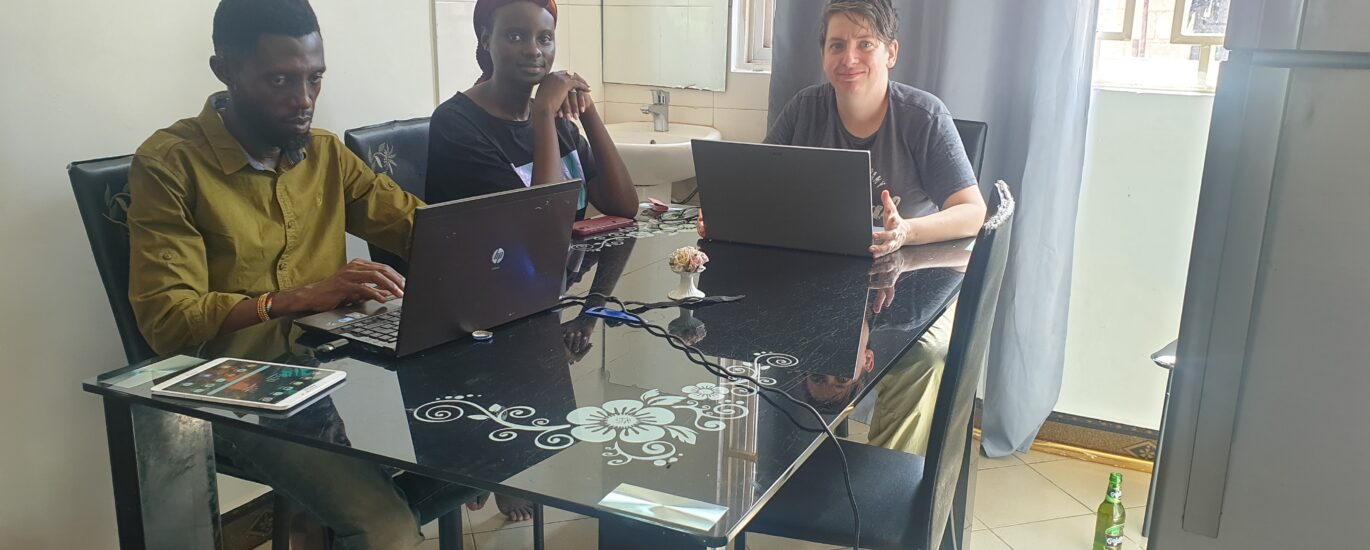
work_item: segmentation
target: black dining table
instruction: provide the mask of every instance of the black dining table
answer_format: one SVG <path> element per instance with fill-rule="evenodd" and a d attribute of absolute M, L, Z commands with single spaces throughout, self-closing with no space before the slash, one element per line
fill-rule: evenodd
<path fill-rule="evenodd" d="M 815 407 L 828 427 L 839 428 L 852 409 L 954 299 L 959 289 L 968 241 L 906 248 L 884 261 L 700 240 L 691 225 L 650 225 L 574 243 L 567 265 L 566 297 L 589 297 L 586 303 L 555 308 L 493 329 L 494 338 L 483 342 L 468 337 L 398 360 L 347 347 L 326 354 L 315 349 L 327 339 L 280 319 L 229 334 L 179 354 L 124 367 L 84 382 L 84 389 L 103 398 L 122 548 L 212 549 L 220 543 L 212 429 L 222 425 L 310 446 L 446 481 L 518 497 L 598 519 L 600 548 L 709 548 L 727 546 L 827 436 L 795 425 L 819 426 L 814 414 L 775 393 L 763 394 L 739 374 Z M 347 381 L 320 399 L 291 413 L 268 413 L 152 396 L 151 385 L 199 362 L 222 356 L 345 370 Z M 648 330 L 581 314 L 585 307 L 616 305 L 596 295 L 651 305 L 638 314 L 700 350 L 730 375 L 718 377 Z M 681 278 L 668 267 L 668 255 L 682 246 L 698 246 L 711 257 L 697 284 L 708 295 L 736 300 L 678 306 L 666 298 Z"/>

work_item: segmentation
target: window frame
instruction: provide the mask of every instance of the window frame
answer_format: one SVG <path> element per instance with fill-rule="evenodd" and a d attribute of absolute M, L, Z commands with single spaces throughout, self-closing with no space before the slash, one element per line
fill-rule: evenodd
<path fill-rule="evenodd" d="M 1184 32 L 1185 19 L 1193 0 L 1173 0 L 1174 4 L 1173 20 L 1169 40 L 1171 44 L 1200 46 L 1196 78 L 1200 82 L 1207 82 L 1215 49 L 1221 47 L 1225 42 L 1225 34 L 1191 34 Z M 1203 84 L 1180 88 L 1155 87 L 1144 84 L 1126 84 L 1106 82 L 1092 82 L 1093 88 L 1114 89 L 1123 89 L 1144 92 L 1213 94 L 1216 90 L 1214 86 Z M 1104 41 L 1131 41 L 1134 37 L 1135 18 L 1138 10 L 1137 0 L 1125 0 L 1123 28 L 1121 32 L 1105 31 L 1096 31 L 1096 52 L 1098 43 Z M 1100 60 L 1096 53 L 1093 62 L 1096 69 Z"/>
<path fill-rule="evenodd" d="M 1130 41 L 1133 37 L 1137 0 L 1125 0 L 1124 13 L 1124 18 L 1121 32 L 1100 31 L 1096 34 L 1099 40 Z"/>
<path fill-rule="evenodd" d="M 769 73 L 771 69 L 772 53 L 772 43 L 766 39 L 773 38 L 773 24 L 775 0 L 733 0 L 733 20 L 732 71 L 739 72 Z"/>
<path fill-rule="evenodd" d="M 1170 39 L 1171 44 L 1186 44 L 1210 47 L 1224 44 L 1226 34 L 1189 34 L 1185 32 L 1186 17 L 1189 13 L 1194 0 L 1175 0 L 1175 7 Z M 1134 3 L 1135 0 L 1128 0 Z"/>

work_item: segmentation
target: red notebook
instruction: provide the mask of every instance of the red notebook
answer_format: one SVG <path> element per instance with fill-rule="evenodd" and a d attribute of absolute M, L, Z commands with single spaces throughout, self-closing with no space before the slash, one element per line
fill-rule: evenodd
<path fill-rule="evenodd" d="M 581 239 L 627 227 L 634 225 L 636 222 L 630 219 L 608 215 L 574 222 L 572 229 L 572 235 L 574 238 Z"/>

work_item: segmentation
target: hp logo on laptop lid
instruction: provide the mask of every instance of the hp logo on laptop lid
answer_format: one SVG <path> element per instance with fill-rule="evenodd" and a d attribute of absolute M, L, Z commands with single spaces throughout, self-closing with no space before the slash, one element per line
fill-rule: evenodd
<path fill-rule="evenodd" d="M 496 265 L 500 264 L 505 257 L 505 252 L 503 248 L 497 248 L 494 252 L 491 258 L 492 264 Z"/>

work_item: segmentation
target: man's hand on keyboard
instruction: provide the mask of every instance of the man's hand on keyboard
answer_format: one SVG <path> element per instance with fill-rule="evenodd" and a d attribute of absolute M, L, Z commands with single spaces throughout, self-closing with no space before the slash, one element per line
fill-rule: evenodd
<path fill-rule="evenodd" d="M 283 315 L 315 313 L 334 309 L 344 304 L 369 300 L 385 302 L 396 297 L 403 298 L 404 278 L 387 265 L 355 258 L 327 280 L 279 293 L 274 297 L 273 312 Z"/>

